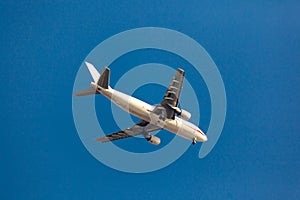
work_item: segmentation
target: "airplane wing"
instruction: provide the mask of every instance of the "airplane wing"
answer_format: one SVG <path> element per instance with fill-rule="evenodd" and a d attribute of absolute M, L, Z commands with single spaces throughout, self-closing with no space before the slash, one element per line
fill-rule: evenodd
<path fill-rule="evenodd" d="M 163 101 L 158 105 L 154 108 L 153 112 L 159 115 L 162 109 L 165 110 L 165 117 L 169 119 L 174 119 L 175 117 L 176 112 L 174 108 L 176 108 L 178 105 L 179 98 L 180 96 L 184 78 L 184 70 L 178 68 L 176 73 L 171 82 L 167 90 L 164 95 Z"/>
<path fill-rule="evenodd" d="M 122 139 L 138 135 L 143 134 L 147 134 L 150 132 L 157 131 L 155 130 L 160 130 L 161 128 L 152 124 L 151 124 L 148 122 L 143 120 L 133 126 L 124 130 L 118 131 L 120 132 L 113 133 L 109 135 L 95 139 L 98 141 L 103 142 L 107 142 Z"/>

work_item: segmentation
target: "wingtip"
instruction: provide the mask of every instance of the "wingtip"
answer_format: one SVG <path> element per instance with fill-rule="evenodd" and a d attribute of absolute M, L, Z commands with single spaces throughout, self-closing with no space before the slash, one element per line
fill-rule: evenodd
<path fill-rule="evenodd" d="M 184 70 L 180 68 L 178 68 L 177 71 L 177 73 L 182 74 L 180 75 L 184 76 Z"/>
<path fill-rule="evenodd" d="M 184 70 L 180 68 L 178 68 L 177 71 L 182 74 L 184 74 Z"/>

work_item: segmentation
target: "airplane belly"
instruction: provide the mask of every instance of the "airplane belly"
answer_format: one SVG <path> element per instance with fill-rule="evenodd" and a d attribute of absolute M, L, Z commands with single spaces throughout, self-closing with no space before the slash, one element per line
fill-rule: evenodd
<path fill-rule="evenodd" d="M 194 135 L 195 129 L 195 127 L 191 126 L 189 122 L 182 120 L 178 118 L 175 120 L 166 120 L 166 123 L 164 127 L 167 130 L 174 133 L 174 134 L 178 135 L 187 139 L 194 139 L 195 137 L 195 133 Z"/>
<path fill-rule="evenodd" d="M 144 102 L 133 97 L 131 97 L 129 101 L 129 113 L 130 113 L 146 121 L 150 121 L 150 114 L 154 107 Z"/>
<path fill-rule="evenodd" d="M 130 113 L 137 117 L 147 121 L 150 121 L 150 113 L 153 109 L 153 106 L 126 94 L 123 93 L 112 89 L 109 90 L 111 91 L 106 91 L 106 94 L 103 94 L 108 98 L 114 103 L 125 111 Z"/>

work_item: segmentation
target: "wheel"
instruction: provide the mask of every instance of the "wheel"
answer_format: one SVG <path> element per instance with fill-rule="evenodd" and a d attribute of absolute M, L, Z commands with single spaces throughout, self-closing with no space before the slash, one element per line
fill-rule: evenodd
<path fill-rule="evenodd" d="M 196 139 L 194 138 L 192 142 L 193 145 L 197 144 L 196 143 Z"/>

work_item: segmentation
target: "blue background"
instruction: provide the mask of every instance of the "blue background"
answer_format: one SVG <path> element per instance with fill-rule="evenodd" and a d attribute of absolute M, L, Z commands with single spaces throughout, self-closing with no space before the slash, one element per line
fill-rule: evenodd
<path fill-rule="evenodd" d="M 133 1 L 64 1 L 64 3 L 40 1 L 35 3 L 15 2 L 0 2 L 0 22 L 1 104 L 1 132 L 0 199 L 155 199 L 159 198 L 176 199 L 300 199 L 299 125 L 300 79 L 299 80 L 300 48 L 299 38 L 300 30 L 299 11 L 300 5 L 298 1 L 255 1 L 246 2 L 242 1 L 153 1 L 149 2 Z M 91 156 L 82 144 L 77 134 L 72 117 L 72 89 L 77 70 L 86 56 L 97 44 L 111 36 L 125 30 L 147 26 L 165 27 L 185 33 L 204 46 L 216 63 L 222 76 L 227 93 L 228 109 L 224 130 L 215 148 L 205 159 L 198 159 L 200 144 L 190 147 L 182 157 L 168 167 L 155 172 L 144 174 L 130 174 L 117 171 L 105 166 Z M 142 62 L 149 62 L 146 52 L 113 63 L 123 62 L 130 69 L 138 59 Z M 167 59 L 169 55 L 162 55 L 161 61 L 159 52 L 149 52 L 157 60 L 176 67 L 176 60 Z M 200 125 L 205 131 L 210 121 L 203 116 L 211 111 L 203 107 Z M 202 93 L 204 105 L 210 105 L 207 90 Z M 101 102 L 107 104 L 107 100 L 98 96 L 96 107 L 101 107 Z M 149 146 L 147 142 L 141 141 L 137 148 Z M 145 96 L 141 87 L 135 95 Z M 110 126 L 106 129 L 112 132 L 118 127 Z M 155 99 L 163 95 L 152 92 Z M 156 86 L 163 94 L 164 88 Z"/>

